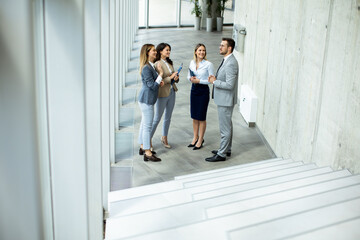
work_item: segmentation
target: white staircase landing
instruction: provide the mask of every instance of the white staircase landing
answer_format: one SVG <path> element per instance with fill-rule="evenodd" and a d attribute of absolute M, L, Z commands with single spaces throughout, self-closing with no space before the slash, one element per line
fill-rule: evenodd
<path fill-rule="evenodd" d="M 113 192 L 109 194 L 109 217 L 106 222 L 106 239 L 182 239 L 294 239 L 360 239 L 360 175 L 353 175 L 347 170 L 334 171 L 328 167 L 318 167 L 314 164 L 306 164 L 288 159 L 271 159 L 265 161 L 183 176 L 178 176 L 172 181 Z"/>

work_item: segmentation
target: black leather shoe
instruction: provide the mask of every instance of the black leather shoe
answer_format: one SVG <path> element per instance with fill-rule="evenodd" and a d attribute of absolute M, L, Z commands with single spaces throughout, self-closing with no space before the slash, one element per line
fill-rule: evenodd
<path fill-rule="evenodd" d="M 139 155 L 144 155 L 145 151 L 141 148 L 139 148 Z M 151 154 L 156 154 L 156 152 L 154 151 L 150 151 L 153 153 Z"/>
<path fill-rule="evenodd" d="M 228 157 L 232 156 L 231 155 L 231 152 L 227 152 L 226 155 Z M 210 151 L 214 154 L 217 154 L 218 151 L 216 150 Z"/>
<path fill-rule="evenodd" d="M 193 150 L 197 150 L 202 148 L 203 146 L 204 140 L 204 138 L 200 147 L 194 146 Z"/>
<path fill-rule="evenodd" d="M 145 154 L 144 155 L 144 161 L 148 161 L 157 162 L 161 161 L 161 159 L 155 156 L 156 155 L 148 156 Z"/>
<path fill-rule="evenodd" d="M 205 160 L 209 162 L 213 162 L 224 161 L 227 159 L 224 157 L 222 157 L 216 154 L 217 155 L 215 155 L 212 157 L 206 158 Z"/>
<path fill-rule="evenodd" d="M 196 144 L 198 140 L 195 140 L 197 141 L 193 144 L 190 143 L 187 147 L 195 147 Z"/>

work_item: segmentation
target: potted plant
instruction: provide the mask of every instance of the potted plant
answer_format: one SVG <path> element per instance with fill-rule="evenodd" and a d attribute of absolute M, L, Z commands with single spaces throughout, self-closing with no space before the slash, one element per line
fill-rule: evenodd
<path fill-rule="evenodd" d="M 217 0 L 217 6 L 216 11 L 218 15 L 217 20 L 217 31 L 222 31 L 223 27 L 223 20 L 225 8 L 225 5 L 228 0 Z"/>
<path fill-rule="evenodd" d="M 213 0 L 206 0 L 206 7 L 207 19 L 206 24 L 207 22 L 207 26 L 206 28 L 208 32 L 211 32 L 212 30 L 212 8 Z"/>
<path fill-rule="evenodd" d="M 191 14 L 195 14 L 195 22 L 194 26 L 195 30 L 200 30 L 200 26 L 201 20 L 202 11 L 200 6 L 199 4 L 199 0 L 191 0 L 192 3 L 194 3 L 194 7 L 191 13 Z"/>

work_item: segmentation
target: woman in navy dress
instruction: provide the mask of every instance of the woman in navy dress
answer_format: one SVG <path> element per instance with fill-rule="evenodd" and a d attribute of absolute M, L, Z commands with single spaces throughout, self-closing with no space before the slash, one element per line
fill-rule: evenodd
<path fill-rule="evenodd" d="M 209 101 L 209 96 L 208 77 L 214 74 L 213 64 L 206 60 L 206 48 L 204 44 L 200 43 L 196 45 L 194 52 L 194 59 L 190 62 L 188 76 L 187 75 L 188 80 L 192 83 L 192 87 L 190 97 L 190 107 L 191 117 L 193 120 L 193 137 L 192 141 L 187 147 L 193 147 L 193 151 L 202 148 L 204 141 L 204 136 L 206 128 L 206 118 Z"/>

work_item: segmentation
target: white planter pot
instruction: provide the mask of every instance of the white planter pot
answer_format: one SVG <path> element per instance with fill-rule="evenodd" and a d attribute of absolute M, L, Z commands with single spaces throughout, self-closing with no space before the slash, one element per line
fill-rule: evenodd
<path fill-rule="evenodd" d="M 201 17 L 195 17 L 195 21 L 194 28 L 196 30 L 200 30 L 201 21 Z"/>
<path fill-rule="evenodd" d="M 217 31 L 222 31 L 223 29 L 223 18 L 221 17 L 217 17 Z"/>
<path fill-rule="evenodd" d="M 207 32 L 211 32 L 212 30 L 212 18 L 207 18 L 206 21 L 207 19 L 206 24 L 207 22 L 206 27 Z"/>

